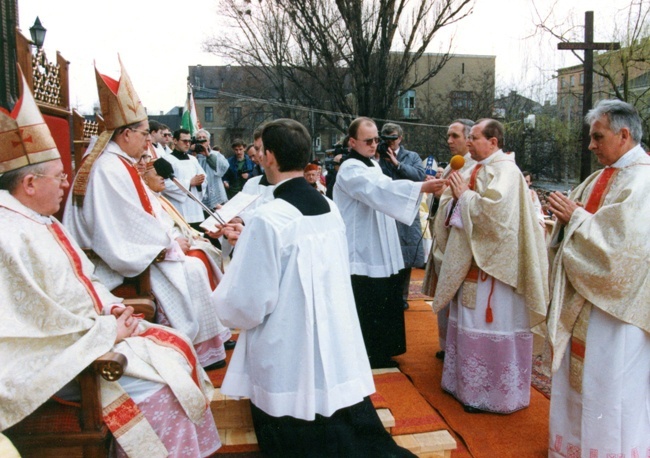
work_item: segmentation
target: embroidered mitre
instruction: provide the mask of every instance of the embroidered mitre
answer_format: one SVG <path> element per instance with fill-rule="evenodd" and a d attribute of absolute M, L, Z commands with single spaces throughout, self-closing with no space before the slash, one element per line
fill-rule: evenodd
<path fill-rule="evenodd" d="M 25 166 L 60 159 L 60 154 L 33 96 L 20 67 L 18 65 L 18 72 L 21 96 L 11 112 L 0 107 L 0 174 L 21 168 Z"/>

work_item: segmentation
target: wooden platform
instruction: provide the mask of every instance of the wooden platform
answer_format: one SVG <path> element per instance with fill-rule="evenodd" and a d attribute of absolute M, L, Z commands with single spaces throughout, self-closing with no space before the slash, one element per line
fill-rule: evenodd
<path fill-rule="evenodd" d="M 246 399 L 236 400 L 222 394 L 221 390 L 217 387 L 211 403 L 211 409 L 222 440 L 223 445 L 252 445 L 257 444 L 250 409 L 250 401 Z M 456 440 L 445 430 L 394 436 L 395 441 L 401 446 L 408 449 L 418 456 L 425 458 L 451 458 L 451 451 L 457 449 Z M 387 431 L 391 433 L 396 421 L 389 408 L 377 409 L 379 417 Z M 374 375 L 400 371 L 399 369 L 372 370 Z"/>

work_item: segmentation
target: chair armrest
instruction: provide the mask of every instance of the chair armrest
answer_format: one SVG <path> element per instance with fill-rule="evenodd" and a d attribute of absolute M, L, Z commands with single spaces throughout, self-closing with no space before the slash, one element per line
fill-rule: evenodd
<path fill-rule="evenodd" d="M 146 297 L 139 297 L 135 298 L 123 299 L 123 305 L 133 307 L 135 313 L 139 313 L 144 315 L 144 319 L 149 322 L 153 322 L 156 310 L 156 306 L 154 301 Z"/>
<path fill-rule="evenodd" d="M 106 380 L 111 382 L 119 379 L 123 374 L 127 366 L 128 362 L 127 358 L 123 354 L 115 352 L 109 352 L 97 358 L 91 365 L 92 370 Z"/>

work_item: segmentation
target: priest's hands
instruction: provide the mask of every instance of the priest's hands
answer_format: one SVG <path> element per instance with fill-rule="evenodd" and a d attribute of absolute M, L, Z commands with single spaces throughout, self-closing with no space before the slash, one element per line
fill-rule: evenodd
<path fill-rule="evenodd" d="M 222 230 L 223 234 L 231 245 L 235 246 L 244 228 L 244 225 L 240 223 L 230 223 L 224 225 Z"/>
<path fill-rule="evenodd" d="M 466 191 L 470 189 L 467 184 L 458 172 L 454 171 L 449 176 L 448 180 L 454 197 L 458 200 L 462 195 Z"/>
<path fill-rule="evenodd" d="M 175 239 L 179 246 L 183 252 L 183 253 L 187 253 L 189 250 L 191 246 L 191 242 L 186 238 L 183 237 L 179 237 Z"/>
<path fill-rule="evenodd" d="M 556 217 L 558 222 L 565 225 L 569 222 L 573 213 L 577 208 L 583 206 L 571 200 L 563 194 L 557 191 L 549 194 L 548 201 L 551 211 Z"/>
<path fill-rule="evenodd" d="M 196 174 L 190 181 L 190 186 L 197 186 L 201 184 L 205 181 L 205 175 L 203 174 Z"/>
<path fill-rule="evenodd" d="M 138 325 L 140 321 L 139 319 L 133 316 L 134 310 L 132 307 L 128 306 L 123 308 L 116 308 L 110 313 L 117 317 L 117 333 L 115 343 L 116 344 L 128 337 L 133 337 L 139 335 Z"/>
<path fill-rule="evenodd" d="M 422 192 L 426 192 L 429 193 L 434 194 L 436 198 L 440 197 L 448 185 L 448 181 L 446 179 L 436 178 L 428 175 L 425 179 L 425 184 L 422 189 Z"/>

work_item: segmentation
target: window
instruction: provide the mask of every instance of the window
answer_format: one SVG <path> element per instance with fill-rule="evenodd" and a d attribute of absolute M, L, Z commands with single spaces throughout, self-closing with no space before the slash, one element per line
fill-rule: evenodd
<path fill-rule="evenodd" d="M 204 109 L 204 119 L 206 123 L 209 122 L 213 122 L 214 120 L 213 107 L 207 107 L 207 105 Z"/>
<path fill-rule="evenodd" d="M 452 108 L 459 109 L 469 109 L 473 108 L 472 95 L 471 91 L 451 91 L 451 102 Z"/>
<path fill-rule="evenodd" d="M 580 76 L 580 85 L 584 85 L 584 73 L 581 73 Z"/>
<path fill-rule="evenodd" d="M 563 90 L 566 86 L 566 79 L 564 77 L 560 77 L 561 88 L 563 88 Z"/>
<path fill-rule="evenodd" d="M 337 144 L 338 142 L 338 135 L 336 132 L 332 132 L 334 133 L 331 133 L 331 140 L 330 144 L 333 146 Z"/>
<path fill-rule="evenodd" d="M 238 125 L 241 119 L 242 115 L 241 107 L 231 107 L 229 111 L 230 117 L 230 121 L 231 125 L 235 126 Z"/>
<path fill-rule="evenodd" d="M 465 74 L 465 63 L 462 63 L 461 70 L 461 74 Z"/>
<path fill-rule="evenodd" d="M 574 75 L 570 76 L 570 84 L 569 82 L 570 87 L 573 87 L 575 85 L 574 76 L 572 76 Z"/>

